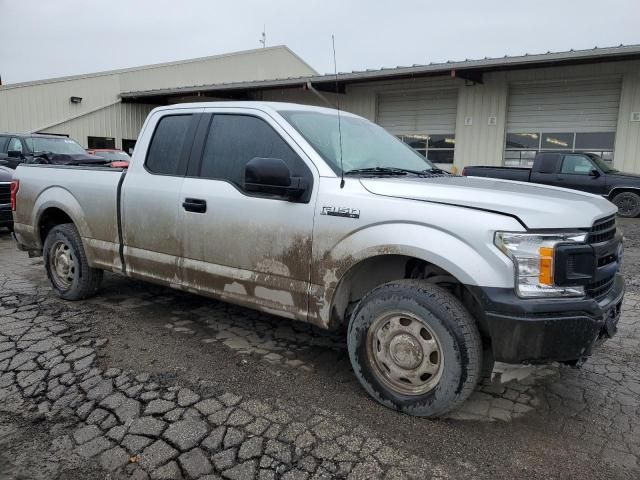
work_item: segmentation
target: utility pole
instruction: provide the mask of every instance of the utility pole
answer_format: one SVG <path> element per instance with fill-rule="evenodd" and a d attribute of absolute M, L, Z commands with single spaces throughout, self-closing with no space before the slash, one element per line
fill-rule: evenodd
<path fill-rule="evenodd" d="M 258 41 L 262 44 L 262 48 L 266 48 L 266 25 L 263 25 L 263 31 L 261 35 L 261 39 Z"/>

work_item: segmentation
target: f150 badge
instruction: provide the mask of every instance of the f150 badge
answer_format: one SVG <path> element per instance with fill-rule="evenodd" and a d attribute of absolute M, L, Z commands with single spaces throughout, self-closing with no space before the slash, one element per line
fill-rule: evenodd
<path fill-rule="evenodd" d="M 341 207 L 337 207 L 323 206 L 321 214 L 323 215 L 343 217 L 356 219 L 360 217 L 360 210 L 351 208 Z"/>

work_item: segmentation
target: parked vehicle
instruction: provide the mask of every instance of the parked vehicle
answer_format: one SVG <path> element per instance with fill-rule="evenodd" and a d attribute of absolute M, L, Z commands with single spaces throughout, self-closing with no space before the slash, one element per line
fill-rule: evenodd
<path fill-rule="evenodd" d="M 72 164 L 105 163 L 104 159 L 88 154 L 76 141 L 66 137 L 40 134 L 0 134 L 0 159 L 5 160 L 8 167 L 14 169 L 22 163 L 45 163 Z"/>
<path fill-rule="evenodd" d="M 131 158 L 127 153 L 121 150 L 117 149 L 87 149 L 87 153 L 103 158 L 110 161 L 124 161 L 129 162 Z"/>
<path fill-rule="evenodd" d="M 550 185 L 573 189 L 604 196 L 617 206 L 619 215 L 625 217 L 635 217 L 640 216 L 640 175 L 621 172 L 611 167 L 597 155 L 589 153 L 553 152 L 541 152 L 536 155 L 532 168 L 472 166 L 463 168 L 462 175 L 468 176 L 497 178 Z"/>
<path fill-rule="evenodd" d="M 153 110 L 144 124 L 129 169 L 21 164 L 15 173 L 15 235 L 19 248 L 44 257 L 45 268 L 55 292 L 64 299 L 77 300 L 96 294 L 105 270 L 212 297 L 325 328 L 347 327 L 348 354 L 360 383 L 371 396 L 385 406 L 418 416 L 440 416 L 466 400 L 492 359 L 511 363 L 560 361 L 575 364 L 584 360 L 598 342 L 615 333 L 625 288 L 618 268 L 622 259 L 621 235 L 615 228 L 615 206 L 605 199 L 575 191 L 489 179 L 444 175 L 434 165 L 375 124 L 351 114 L 328 109 L 282 103 L 230 102 L 174 105 Z"/>
<path fill-rule="evenodd" d="M 5 162 L 0 160 L 0 228 L 8 228 L 9 230 L 13 230 L 12 210 L 11 211 L 10 191 L 11 183 L 13 176 L 13 170 L 12 170 L 2 164 Z"/>

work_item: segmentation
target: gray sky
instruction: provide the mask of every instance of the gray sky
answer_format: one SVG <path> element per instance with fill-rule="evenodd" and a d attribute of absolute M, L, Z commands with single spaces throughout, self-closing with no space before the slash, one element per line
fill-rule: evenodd
<path fill-rule="evenodd" d="M 331 33 L 336 35 L 337 64 L 340 71 L 474 58 L 554 51 L 640 43 L 640 0 L 474 0 L 422 1 L 342 0 L 222 1 L 204 0 L 0 0 L 0 74 L 4 84 L 38 79 L 149 64 L 256 48 L 264 23 L 267 29 L 267 45 L 286 44 L 321 73 L 332 72 Z"/>

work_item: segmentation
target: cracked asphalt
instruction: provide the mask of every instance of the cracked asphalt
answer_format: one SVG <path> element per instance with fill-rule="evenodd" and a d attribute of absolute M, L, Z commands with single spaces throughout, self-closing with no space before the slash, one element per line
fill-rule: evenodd
<path fill-rule="evenodd" d="M 561 366 L 509 368 L 500 364 L 460 409 L 443 420 L 418 419 L 392 412 L 370 400 L 351 373 L 343 336 L 227 304 L 107 274 L 98 296 L 81 302 L 64 302 L 52 294 L 41 261 L 16 250 L 10 235 L 0 231 L 0 478 L 250 479 L 388 478 L 481 479 L 543 478 L 626 479 L 640 476 L 640 221 L 622 221 L 626 247 L 624 268 L 628 289 L 617 336 L 600 347 L 580 370 Z"/>

